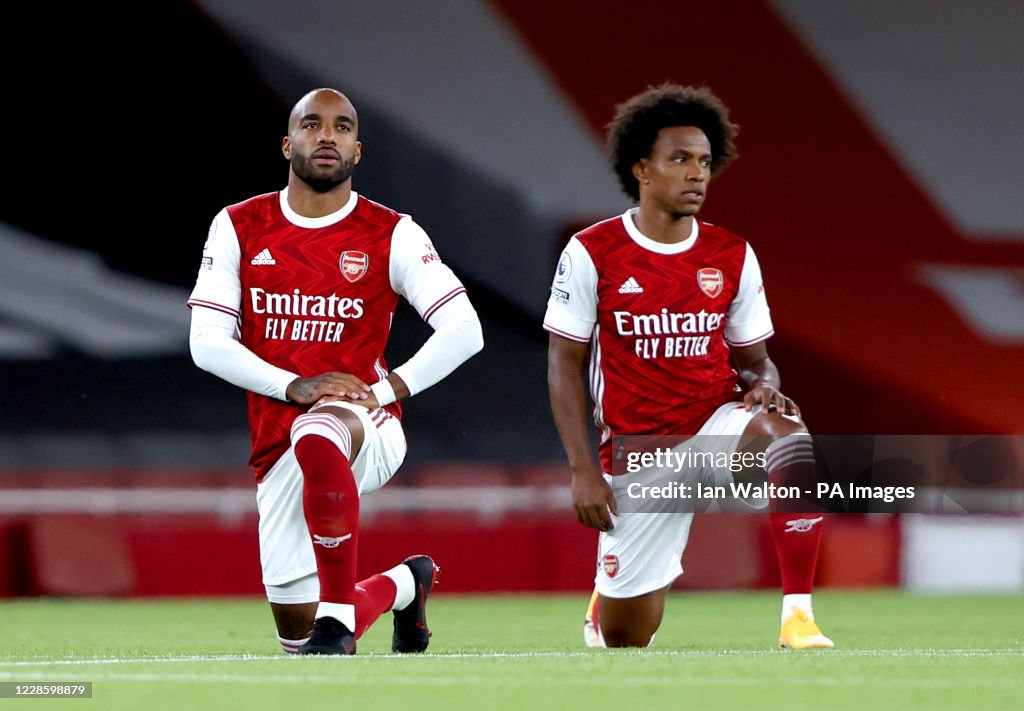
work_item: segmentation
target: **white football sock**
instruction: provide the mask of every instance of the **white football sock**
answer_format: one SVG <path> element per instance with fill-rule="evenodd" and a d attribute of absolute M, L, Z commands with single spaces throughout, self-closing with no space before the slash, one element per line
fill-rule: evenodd
<path fill-rule="evenodd" d="M 355 606 L 352 604 L 330 603 L 321 601 L 318 606 L 315 616 L 316 620 L 322 617 L 331 617 L 339 621 L 347 627 L 350 632 L 354 632 L 356 628 L 355 621 Z"/>
<path fill-rule="evenodd" d="M 410 567 L 402 563 L 389 570 L 381 573 L 393 580 L 396 586 L 396 597 L 391 609 L 394 610 L 403 610 L 413 601 L 416 590 L 416 585 Z"/>
<path fill-rule="evenodd" d="M 278 639 L 285 652 L 289 654 L 297 654 L 299 648 L 310 638 L 306 638 L 298 640 L 291 640 L 283 638 L 278 634 Z"/>
<path fill-rule="evenodd" d="M 812 622 L 814 618 L 811 601 L 811 593 L 806 594 L 787 594 L 783 596 L 781 618 L 782 623 L 793 613 L 792 608 L 796 607 L 803 611 L 809 616 Z"/>

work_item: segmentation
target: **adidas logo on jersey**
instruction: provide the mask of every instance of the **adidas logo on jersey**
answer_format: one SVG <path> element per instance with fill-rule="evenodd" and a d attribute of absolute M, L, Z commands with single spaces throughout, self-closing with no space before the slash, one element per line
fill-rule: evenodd
<path fill-rule="evenodd" d="M 622 294 L 631 294 L 642 293 L 644 290 L 638 283 L 634 277 L 630 277 L 620 286 L 619 293 Z"/>
<path fill-rule="evenodd" d="M 256 265 L 272 265 L 276 264 L 276 260 L 273 257 L 268 249 L 264 249 L 251 260 L 251 264 Z"/>

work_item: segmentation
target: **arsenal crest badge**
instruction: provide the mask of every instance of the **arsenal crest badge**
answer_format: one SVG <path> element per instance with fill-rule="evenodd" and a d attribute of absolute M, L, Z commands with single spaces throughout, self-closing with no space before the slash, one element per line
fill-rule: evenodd
<path fill-rule="evenodd" d="M 618 572 L 619 564 L 617 556 L 610 554 L 604 556 L 602 563 L 604 571 L 609 578 L 614 578 L 617 572 Z"/>
<path fill-rule="evenodd" d="M 716 298 L 722 293 L 724 286 L 724 278 L 722 272 L 718 269 L 706 267 L 697 271 L 697 279 L 698 285 L 702 292 L 711 298 Z"/>
<path fill-rule="evenodd" d="M 367 272 L 369 263 L 369 258 L 367 254 L 359 251 L 346 251 L 341 254 L 340 261 L 340 269 L 345 279 L 350 282 L 355 282 L 362 278 Z"/>

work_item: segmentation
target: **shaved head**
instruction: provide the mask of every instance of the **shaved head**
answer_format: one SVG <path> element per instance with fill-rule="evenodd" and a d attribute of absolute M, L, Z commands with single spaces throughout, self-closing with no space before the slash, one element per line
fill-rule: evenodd
<path fill-rule="evenodd" d="M 356 117 L 356 111 L 350 100 L 341 92 L 332 88 L 319 88 L 310 91 L 301 98 L 293 107 L 289 115 L 288 126 L 288 132 L 291 133 L 301 118 L 310 113 L 310 107 L 323 94 L 325 98 L 333 97 L 349 108 L 348 114 L 355 123 Z"/>

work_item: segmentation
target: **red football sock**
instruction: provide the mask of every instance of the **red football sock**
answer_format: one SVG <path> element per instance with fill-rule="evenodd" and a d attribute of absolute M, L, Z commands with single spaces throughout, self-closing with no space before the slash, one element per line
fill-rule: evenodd
<path fill-rule="evenodd" d="M 348 457 L 351 448 L 349 432 L 339 420 L 329 414 L 315 414 L 300 415 L 292 429 L 295 456 L 302 470 L 304 479 L 303 500 L 305 517 L 313 543 L 319 577 L 321 602 L 356 604 L 355 582 L 357 555 L 359 506 L 358 491 Z"/>
<path fill-rule="evenodd" d="M 397 586 L 391 578 L 383 574 L 378 574 L 355 584 L 356 628 L 353 633 L 357 639 L 385 612 L 391 610 L 396 598 Z"/>
<path fill-rule="evenodd" d="M 808 593 L 812 592 L 822 528 L 822 515 L 811 515 L 788 513 L 770 513 L 770 526 L 779 562 L 783 594 Z"/>
<path fill-rule="evenodd" d="M 783 594 L 808 594 L 812 592 L 824 517 L 819 508 L 809 498 L 772 498 L 769 502 L 770 528 L 779 563 Z M 817 478 L 812 443 L 809 435 L 799 434 L 784 437 L 772 443 L 767 452 L 768 481 L 777 487 L 794 486 L 813 493 Z"/>

